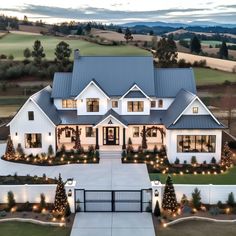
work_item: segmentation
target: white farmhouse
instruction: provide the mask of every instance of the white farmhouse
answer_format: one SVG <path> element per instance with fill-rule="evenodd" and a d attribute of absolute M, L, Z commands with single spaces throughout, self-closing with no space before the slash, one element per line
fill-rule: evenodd
<path fill-rule="evenodd" d="M 173 163 L 177 158 L 182 162 L 191 162 L 192 156 L 196 156 L 198 163 L 205 161 L 209 163 L 213 157 L 219 162 L 221 155 L 222 130 L 224 126 L 220 123 L 196 95 L 196 85 L 192 69 L 166 69 L 154 68 L 152 56 L 81 56 L 77 49 L 75 53 L 73 73 L 55 73 L 52 88 L 48 86 L 30 97 L 15 116 L 9 124 L 11 137 L 15 148 L 20 142 L 26 154 L 37 154 L 48 151 L 49 144 L 57 151 L 63 145 L 69 150 L 74 148 L 78 138 L 85 149 L 90 145 L 102 150 L 121 150 L 125 148 L 130 137 L 136 150 L 143 142 L 146 138 L 147 149 L 151 149 L 156 145 L 159 149 L 162 145 L 166 145 L 168 160 Z"/>

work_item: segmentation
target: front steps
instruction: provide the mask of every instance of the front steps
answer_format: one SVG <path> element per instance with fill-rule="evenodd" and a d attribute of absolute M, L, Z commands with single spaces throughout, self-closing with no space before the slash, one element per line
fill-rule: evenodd
<path fill-rule="evenodd" d="M 101 150 L 99 151 L 100 155 L 100 158 L 103 159 L 119 159 L 120 161 L 121 157 L 122 151 L 118 150 L 112 150 L 114 151 L 110 150 Z"/>

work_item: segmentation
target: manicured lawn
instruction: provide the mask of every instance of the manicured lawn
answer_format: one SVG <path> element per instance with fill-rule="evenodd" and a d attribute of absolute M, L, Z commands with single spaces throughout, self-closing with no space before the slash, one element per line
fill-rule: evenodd
<path fill-rule="evenodd" d="M 216 236 L 224 236 L 222 235 L 228 236 L 232 236 L 236 235 L 236 224 L 234 223 L 216 223 L 200 221 L 184 221 L 186 222 L 182 222 L 175 225 L 169 226 L 166 228 L 162 228 L 158 230 L 157 231 L 157 235 L 160 236 L 200 236 L 198 235 L 205 236 L 213 235 Z"/>
<path fill-rule="evenodd" d="M 236 167 L 233 167 L 228 171 L 222 174 L 215 175 L 211 174 L 211 175 L 206 174 L 204 175 L 200 174 L 196 175 L 192 174 L 176 175 L 171 175 L 174 183 L 177 184 L 206 184 L 227 185 L 235 185 L 236 183 Z M 148 175 L 150 175 L 150 179 L 153 180 L 158 179 L 162 182 L 160 183 L 165 183 L 167 176 L 166 174 L 160 174 L 152 173 Z"/>
<path fill-rule="evenodd" d="M 217 84 L 221 84 L 226 80 L 233 82 L 236 82 L 236 74 L 234 73 L 225 72 L 211 69 L 203 68 L 194 68 L 195 77 L 196 79 L 197 85 L 204 85 Z"/>
<path fill-rule="evenodd" d="M 147 51 L 131 46 L 104 46 L 76 39 L 66 39 L 61 37 L 30 35 L 20 35 L 11 33 L 4 37 L 0 39 L 0 54 L 13 55 L 15 59 L 19 60 L 23 60 L 23 50 L 27 47 L 31 49 L 33 44 L 35 40 L 40 40 L 44 48 L 46 55 L 46 59 L 54 59 L 55 57 L 54 53 L 56 45 L 61 41 L 65 41 L 69 44 L 72 49 L 80 49 L 82 55 L 151 55 Z"/>
<path fill-rule="evenodd" d="M 7 236 L 43 236 L 69 236 L 70 234 L 70 228 L 59 227 L 49 226 L 43 226 L 29 223 L 11 222 L 7 222 L 5 223 L 0 223 L 0 235 Z"/>

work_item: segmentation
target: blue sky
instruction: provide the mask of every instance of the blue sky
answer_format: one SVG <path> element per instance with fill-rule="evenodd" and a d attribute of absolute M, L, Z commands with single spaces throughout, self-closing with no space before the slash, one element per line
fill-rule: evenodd
<path fill-rule="evenodd" d="M 156 21 L 177 22 L 206 21 L 210 21 L 222 23 L 236 23 L 236 0 L 183 0 L 77 0 L 22 0 L 10 0 L 6 1 L 1 1 L 0 12 L 2 14 L 18 16 L 21 20 L 25 14 L 32 20 L 37 20 L 42 19 L 43 21 L 52 23 L 72 20 L 81 21 L 98 21 L 106 23 L 123 23 L 137 21 Z"/>

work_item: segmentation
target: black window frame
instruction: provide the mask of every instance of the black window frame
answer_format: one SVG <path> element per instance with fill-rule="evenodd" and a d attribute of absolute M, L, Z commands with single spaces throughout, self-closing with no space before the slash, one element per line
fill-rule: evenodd
<path fill-rule="evenodd" d="M 87 98 L 86 101 L 86 106 L 87 112 L 99 112 L 100 108 L 100 103 L 99 98 Z"/>
<path fill-rule="evenodd" d="M 28 111 L 28 120 L 30 121 L 34 121 L 34 111 Z"/>
<path fill-rule="evenodd" d="M 86 138 L 90 138 L 95 137 L 95 131 L 93 127 L 88 126 L 86 127 L 85 128 L 85 134 Z M 88 130 L 89 128 L 89 132 Z"/>
<path fill-rule="evenodd" d="M 144 110 L 144 101 L 127 101 L 127 111 L 130 112 L 143 112 Z M 136 102 L 137 104 L 138 110 L 134 110 L 135 104 Z M 129 110 L 130 106 L 131 103 L 131 110 Z M 139 109 L 142 108 L 142 110 Z"/>
<path fill-rule="evenodd" d="M 31 148 L 42 148 L 42 134 L 40 133 L 25 133 L 25 148 L 29 149 L 29 148 L 33 149 Z M 35 137 L 34 138 L 37 140 L 34 142 L 32 142 L 33 136 L 35 135 Z"/>

